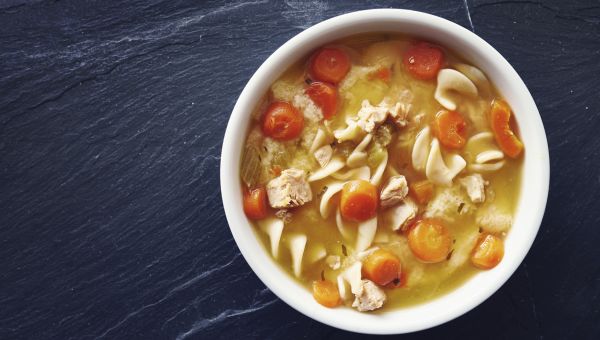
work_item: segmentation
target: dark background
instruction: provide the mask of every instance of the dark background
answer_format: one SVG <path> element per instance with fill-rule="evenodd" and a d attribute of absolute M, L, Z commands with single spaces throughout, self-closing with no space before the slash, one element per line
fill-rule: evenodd
<path fill-rule="evenodd" d="M 257 338 L 358 339 L 364 336 L 336 330 L 305 317 L 279 300 L 253 275 L 231 237 L 222 208 L 218 177 L 222 137 L 232 108 L 245 83 L 262 62 L 287 39 L 323 19 L 359 9 L 387 7 L 416 9 L 444 17 L 474 31 L 504 55 L 525 81 L 537 103 L 548 135 L 552 176 L 547 211 L 533 248 L 512 278 L 486 302 L 460 318 L 430 330 L 408 335 L 402 338 L 489 339 L 600 339 L 600 205 L 598 201 L 600 186 L 600 1 L 330 1 L 260 1 L 244 3 L 217 1 L 12 1 L 0 1 L 0 339 L 44 339 Z"/>

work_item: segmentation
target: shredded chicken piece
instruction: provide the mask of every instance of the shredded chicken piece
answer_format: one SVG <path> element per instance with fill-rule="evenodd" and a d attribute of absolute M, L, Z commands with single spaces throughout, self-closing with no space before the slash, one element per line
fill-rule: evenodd
<path fill-rule="evenodd" d="M 406 198 L 402 203 L 389 209 L 386 213 L 386 217 L 388 222 L 391 226 L 394 231 L 406 229 L 407 225 L 415 218 L 418 212 L 418 207 L 416 203 L 409 198 Z"/>
<path fill-rule="evenodd" d="M 374 283 L 369 280 L 361 280 L 360 285 L 355 294 L 355 299 L 352 305 L 354 307 L 360 312 L 367 311 L 371 311 L 376 309 L 381 308 L 386 300 L 385 292 Z"/>
<path fill-rule="evenodd" d="M 485 201 L 485 184 L 486 184 L 484 180 L 480 174 L 473 174 L 475 175 L 470 175 L 459 179 L 459 183 L 465 188 L 469 197 L 473 203 L 481 203 Z"/>
<path fill-rule="evenodd" d="M 402 102 L 397 102 L 394 104 L 390 98 L 386 97 L 376 106 L 371 105 L 367 99 L 363 100 L 361 109 L 358 112 L 356 117 L 350 117 L 346 119 L 346 127 L 334 131 L 333 133 L 338 142 L 348 141 L 349 140 L 356 141 L 361 138 L 366 134 L 370 134 L 374 132 L 378 126 L 385 122 L 388 117 L 399 127 L 407 126 L 407 116 L 410 109 L 410 105 Z"/>
<path fill-rule="evenodd" d="M 380 197 L 380 205 L 385 208 L 393 206 L 398 204 L 407 196 L 408 192 L 408 185 L 406 179 L 403 175 L 391 176 L 384 186 L 381 192 Z"/>
<path fill-rule="evenodd" d="M 286 224 L 290 223 L 292 218 L 292 214 L 289 210 L 285 209 L 281 209 L 276 212 L 275 211 L 275 216 L 280 219 Z"/>
<path fill-rule="evenodd" d="M 390 98 L 385 98 L 376 106 L 371 105 L 368 100 L 363 100 L 362 106 L 357 115 L 358 119 L 357 125 L 362 129 L 368 133 L 373 132 L 376 126 L 384 122 L 388 116 L 388 113 L 395 121 L 396 119 L 403 120 L 406 124 L 406 114 L 400 110 L 404 105 L 400 103 L 392 104 Z"/>
<path fill-rule="evenodd" d="M 400 102 L 396 104 L 398 108 L 396 115 L 392 115 L 390 116 L 395 125 L 399 128 L 405 127 L 408 123 L 408 122 L 407 118 L 409 113 L 412 109 L 412 105 L 407 103 Z"/>
<path fill-rule="evenodd" d="M 312 200 L 312 192 L 306 178 L 306 172 L 302 170 L 290 168 L 283 171 L 280 176 L 273 179 L 267 184 L 267 192 L 270 205 L 274 208 L 288 208 L 300 206 Z"/>
<path fill-rule="evenodd" d="M 391 116 L 392 120 L 399 129 L 408 125 L 408 117 L 411 113 L 413 108 L 412 102 L 414 97 L 411 91 L 406 88 L 398 93 L 397 97 L 397 101 L 400 105 L 399 110 L 396 116 Z M 420 125 L 420 121 L 416 121 L 417 125 Z M 418 117 L 414 117 L 415 120 Z M 424 114 L 421 115 L 424 116 Z"/>

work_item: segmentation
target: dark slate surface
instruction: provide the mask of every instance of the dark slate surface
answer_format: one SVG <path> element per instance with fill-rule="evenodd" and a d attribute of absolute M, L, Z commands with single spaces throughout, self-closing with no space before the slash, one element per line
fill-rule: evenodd
<path fill-rule="evenodd" d="M 473 30 L 495 47 L 515 66 L 536 99 L 549 137 L 552 177 L 548 207 L 539 235 L 526 260 L 511 279 L 485 303 L 460 318 L 439 327 L 402 337 L 408 339 L 444 338 L 451 339 L 481 338 L 600 339 L 600 205 L 597 200 L 600 189 L 600 138 L 600 3 L 596 1 L 482 1 L 478 0 L 425 2 L 355 1 L 261 1 L 242 3 L 215 1 L 8 1 L 0 1 L 0 322 L 0 339 L 274 338 L 355 339 L 364 337 L 324 326 L 294 311 L 269 292 L 251 271 L 233 241 L 223 213 L 218 182 L 221 141 L 230 111 L 247 80 L 265 58 L 290 37 L 325 18 L 360 9 L 384 7 L 410 8 L 442 16 Z"/>

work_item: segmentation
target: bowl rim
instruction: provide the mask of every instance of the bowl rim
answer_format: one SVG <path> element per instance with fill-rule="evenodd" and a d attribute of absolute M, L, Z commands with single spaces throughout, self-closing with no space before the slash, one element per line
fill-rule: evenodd
<path fill-rule="evenodd" d="M 522 80 L 510 64 L 489 44 L 472 32 L 457 24 L 434 15 L 405 9 L 372 9 L 348 13 L 325 20 L 301 32 L 287 41 L 265 60 L 246 84 L 235 105 L 228 123 L 223 142 L 220 167 L 220 181 L 223 204 L 228 224 L 236 243 L 245 259 L 262 282 L 281 299 L 294 309 L 315 320 L 334 327 L 355 332 L 373 334 L 402 334 L 430 328 L 457 318 L 483 302 L 499 289 L 512 275 L 521 263 L 530 249 L 540 227 L 548 197 L 550 174 L 548 145 L 540 114 L 530 93 Z M 292 63 L 316 47 L 345 36 L 369 32 L 380 32 L 385 23 L 395 28 L 383 30 L 420 36 L 436 33 L 430 40 L 436 41 L 438 36 L 456 39 L 453 44 L 441 43 L 452 48 L 457 44 L 467 49 L 460 54 L 475 53 L 471 57 L 491 65 L 484 71 L 515 110 L 514 114 L 519 126 L 526 149 L 524 159 L 521 192 L 513 226 L 506 239 L 506 249 L 512 249 L 494 270 L 479 273 L 448 293 L 433 300 L 417 305 L 376 314 L 360 313 L 348 308 L 328 309 L 315 302 L 308 291 L 285 273 L 264 249 L 242 210 L 239 171 L 241 151 L 248 129 L 250 114 L 270 84 Z M 406 28 L 401 31 L 393 25 Z M 517 226 L 524 228 L 514 231 Z M 505 92 L 513 93 L 510 97 Z"/>

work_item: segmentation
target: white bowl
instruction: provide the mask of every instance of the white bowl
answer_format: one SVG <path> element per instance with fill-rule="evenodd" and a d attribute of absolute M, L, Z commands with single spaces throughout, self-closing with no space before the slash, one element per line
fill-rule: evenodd
<path fill-rule="evenodd" d="M 250 266 L 267 287 L 294 309 L 316 320 L 334 327 L 354 332 L 378 334 L 394 334 L 412 332 L 436 326 L 460 316 L 484 301 L 502 286 L 522 262 L 532 244 L 540 226 L 546 203 L 549 185 L 549 153 L 544 129 L 538 110 L 526 86 L 511 65 L 490 45 L 473 33 L 456 24 L 436 16 L 408 10 L 392 9 L 377 9 L 350 13 L 332 18 L 307 29 L 286 42 L 265 61 L 251 78 L 242 92 L 232 112 L 225 134 L 221 157 L 220 181 L 224 208 L 231 231 L 241 252 Z M 414 306 L 375 314 L 361 313 L 349 308 L 328 309 L 315 302 L 310 291 L 295 281 L 280 268 L 261 245 L 243 211 L 239 169 L 243 147 L 252 110 L 273 81 L 294 62 L 314 49 L 333 40 L 359 33 L 384 31 L 403 33 L 423 38 L 440 44 L 458 52 L 470 62 L 484 71 L 513 109 L 525 147 L 523 177 L 519 204 L 512 228 L 505 239 L 505 255 L 503 261 L 493 270 L 480 272 L 452 292 L 430 301 Z"/>

